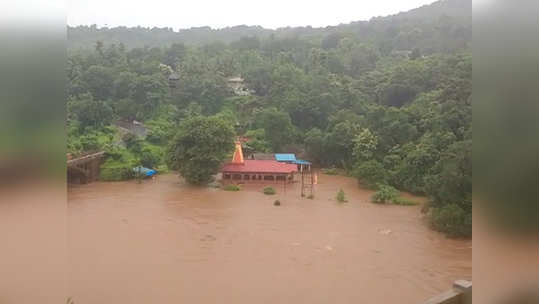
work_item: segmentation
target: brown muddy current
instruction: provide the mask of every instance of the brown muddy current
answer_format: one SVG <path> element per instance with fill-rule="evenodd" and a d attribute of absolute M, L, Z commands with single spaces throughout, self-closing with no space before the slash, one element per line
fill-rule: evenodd
<path fill-rule="evenodd" d="M 154 180 L 107 183 L 99 182 L 68 188 L 68 215 L 69 291 L 75 303 L 374 303 L 419 303 L 450 288 L 455 279 L 471 279 L 471 241 L 449 239 L 427 227 L 418 206 L 375 205 L 368 201 L 372 191 L 360 189 L 354 179 L 338 176 L 320 175 L 315 191 L 315 200 L 300 198 L 299 184 L 287 186 L 285 194 L 282 185 L 276 186 L 278 193 L 272 196 L 261 194 L 262 185 L 248 185 L 238 192 L 229 192 L 213 188 L 188 186 L 175 175 L 161 175 Z M 344 190 L 349 202 L 342 204 L 333 199 L 340 187 Z M 273 206 L 274 199 L 280 199 L 282 206 Z"/>

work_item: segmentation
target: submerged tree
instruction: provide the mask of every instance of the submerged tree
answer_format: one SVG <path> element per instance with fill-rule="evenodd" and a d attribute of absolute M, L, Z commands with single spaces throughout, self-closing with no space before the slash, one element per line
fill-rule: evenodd
<path fill-rule="evenodd" d="M 188 119 L 181 123 L 178 131 L 167 151 L 167 164 L 171 169 L 178 170 L 181 175 L 185 178 L 187 182 L 194 184 L 200 184 L 209 182 L 213 175 L 217 173 L 221 165 L 227 156 L 233 149 L 233 144 L 234 132 L 232 126 L 224 120 L 218 117 L 211 117 L 198 116 Z"/>

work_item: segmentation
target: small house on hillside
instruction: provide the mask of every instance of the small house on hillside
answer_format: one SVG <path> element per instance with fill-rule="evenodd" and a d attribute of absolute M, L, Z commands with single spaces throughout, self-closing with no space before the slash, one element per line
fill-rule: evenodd
<path fill-rule="evenodd" d="M 171 88 L 176 88 L 178 86 L 180 79 L 180 75 L 178 73 L 174 72 L 173 72 L 169 75 L 168 79 L 169 85 Z"/>
<path fill-rule="evenodd" d="M 237 95 L 240 96 L 246 96 L 251 95 L 251 91 L 245 86 L 244 79 L 238 76 L 239 77 L 233 77 L 228 79 L 227 82 L 228 87 Z"/>

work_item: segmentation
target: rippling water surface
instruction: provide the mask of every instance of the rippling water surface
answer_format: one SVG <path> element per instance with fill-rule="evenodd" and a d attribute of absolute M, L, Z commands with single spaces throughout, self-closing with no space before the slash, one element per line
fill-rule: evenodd
<path fill-rule="evenodd" d="M 140 184 L 135 182 L 97 183 L 70 187 L 68 191 L 68 238 L 70 294 L 77 303 L 338 303 L 418 303 L 449 288 L 455 279 L 471 279 L 471 241 L 449 239 L 427 227 L 420 212 L 420 206 L 392 206 L 376 205 L 369 202 L 371 191 L 358 188 L 355 180 L 345 177 L 323 175 L 319 177 L 314 200 L 300 198 L 298 184 L 285 188 L 276 185 L 278 193 L 272 197 L 261 194 L 262 185 L 248 185 L 238 192 L 228 192 L 212 188 L 188 186 L 174 175 L 164 175 Z M 350 202 L 341 204 L 334 199 L 339 188 L 343 188 Z M 281 207 L 272 206 L 275 199 L 281 200 Z"/>

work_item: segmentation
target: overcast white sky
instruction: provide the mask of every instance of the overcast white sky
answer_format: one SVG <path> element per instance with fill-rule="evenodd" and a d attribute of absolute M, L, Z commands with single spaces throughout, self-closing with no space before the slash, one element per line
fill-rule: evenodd
<path fill-rule="evenodd" d="M 67 0 L 68 7 L 68 24 L 73 26 L 77 25 L 120 26 L 171 27 L 175 30 L 206 25 L 216 28 L 245 24 L 250 25 L 260 25 L 267 28 L 274 28 L 289 26 L 309 26 L 318 27 L 360 20 L 366 20 L 376 16 L 384 16 L 408 10 L 434 2 L 434 0 L 265 0 L 261 1 L 253 0 L 194 0 L 188 1 L 174 0 Z"/>

